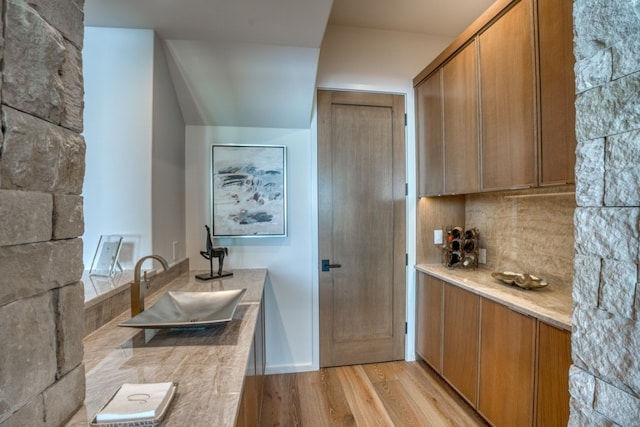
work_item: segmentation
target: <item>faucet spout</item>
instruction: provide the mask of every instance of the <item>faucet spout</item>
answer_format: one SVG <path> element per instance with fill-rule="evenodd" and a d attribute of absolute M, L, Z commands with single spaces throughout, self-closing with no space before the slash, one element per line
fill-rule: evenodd
<path fill-rule="evenodd" d="M 148 259 L 154 259 L 160 262 L 164 271 L 169 270 L 169 265 L 165 258 L 159 255 L 152 254 L 140 258 L 137 262 L 134 269 L 134 279 L 131 285 L 131 312 L 132 318 L 143 311 L 144 311 L 144 303 L 146 287 L 149 285 L 145 275 L 144 285 L 141 284 L 141 271 L 143 263 Z"/>

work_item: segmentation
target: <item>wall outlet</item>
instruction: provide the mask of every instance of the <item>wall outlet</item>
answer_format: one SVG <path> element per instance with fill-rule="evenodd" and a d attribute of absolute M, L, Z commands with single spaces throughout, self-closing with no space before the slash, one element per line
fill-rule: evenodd
<path fill-rule="evenodd" d="M 178 247 L 178 241 L 174 241 L 173 244 L 173 261 L 177 261 Z"/>
<path fill-rule="evenodd" d="M 478 262 L 481 264 L 486 264 L 486 249 L 484 249 L 480 248 L 478 251 Z"/>
<path fill-rule="evenodd" d="M 443 244 L 443 230 L 434 230 L 434 244 L 437 245 Z"/>

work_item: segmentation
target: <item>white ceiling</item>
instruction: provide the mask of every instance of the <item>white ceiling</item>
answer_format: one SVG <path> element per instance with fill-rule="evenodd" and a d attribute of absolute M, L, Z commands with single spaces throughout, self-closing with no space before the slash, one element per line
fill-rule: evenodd
<path fill-rule="evenodd" d="M 247 127 L 308 128 L 310 123 L 320 47 L 327 24 L 341 25 L 453 37 L 457 35 L 488 7 L 494 0 L 309 0 L 85 0 L 85 22 L 86 26 L 154 29 L 165 42 L 170 70 L 186 124 Z"/>

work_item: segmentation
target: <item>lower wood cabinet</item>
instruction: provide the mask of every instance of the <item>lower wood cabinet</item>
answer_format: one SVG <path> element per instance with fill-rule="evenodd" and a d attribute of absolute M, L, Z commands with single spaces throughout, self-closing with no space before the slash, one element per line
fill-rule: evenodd
<path fill-rule="evenodd" d="M 569 368 L 571 364 L 571 336 L 570 332 L 559 329 L 538 321 L 538 349 L 536 399 L 536 426 L 544 427 L 567 426 L 569 418 Z"/>
<path fill-rule="evenodd" d="M 569 397 L 568 378 L 571 361 L 570 333 L 513 310 L 503 305 L 418 271 L 416 294 L 416 353 L 429 364 L 450 384 L 484 417 L 497 427 L 506 426 L 534 426 L 545 427 L 566 426 L 569 418 Z"/>
<path fill-rule="evenodd" d="M 445 283 L 444 290 L 443 329 L 442 344 L 443 348 L 442 375 L 474 406 L 477 401 L 477 381 L 478 375 L 479 313 L 480 297 L 456 286 Z"/>
<path fill-rule="evenodd" d="M 496 426 L 531 426 L 533 418 L 535 343 L 536 322 L 534 318 L 517 313 L 499 304 L 483 298 L 481 312 L 479 391 L 477 409 Z"/>
<path fill-rule="evenodd" d="M 253 342 L 250 351 L 249 360 L 247 365 L 240 405 L 236 421 L 236 427 L 252 427 L 260 425 L 260 419 L 262 404 L 264 378 L 266 361 L 265 342 L 265 336 L 264 299 L 261 299 L 260 308 L 256 323 Z"/>
<path fill-rule="evenodd" d="M 443 282 L 436 278 L 422 273 L 418 273 L 416 303 L 416 323 L 418 326 L 416 329 L 416 351 L 420 357 L 428 363 L 440 374 L 442 369 L 441 363 L 442 319 L 442 304 Z"/>

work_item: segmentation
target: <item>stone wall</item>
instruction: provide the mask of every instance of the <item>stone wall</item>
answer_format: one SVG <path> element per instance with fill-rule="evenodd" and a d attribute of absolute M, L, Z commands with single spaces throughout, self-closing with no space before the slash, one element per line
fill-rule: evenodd
<path fill-rule="evenodd" d="M 84 228 L 82 189 L 84 174 L 85 143 L 81 134 L 83 123 L 83 86 L 81 60 L 84 27 L 83 0 L 6 0 L 0 3 L 0 60 L 2 64 L 0 76 L 0 317 L 2 324 L 0 331 L 0 425 L 57 426 L 63 424 L 84 401 L 84 376 L 82 340 L 83 330 L 82 242 L 79 238 Z"/>
<path fill-rule="evenodd" d="M 637 426 L 640 419 L 640 287 L 639 283 L 640 242 L 640 0 L 574 0 L 574 21 L 577 95 L 576 104 L 576 127 L 578 142 L 576 172 L 576 195 L 578 207 L 575 213 L 574 307 L 572 344 L 573 366 L 570 373 L 571 409 L 570 426 Z"/>

